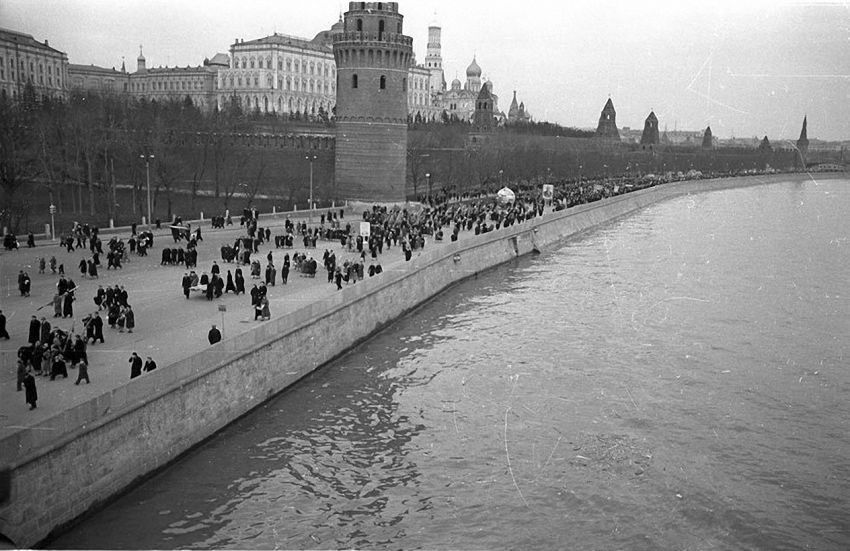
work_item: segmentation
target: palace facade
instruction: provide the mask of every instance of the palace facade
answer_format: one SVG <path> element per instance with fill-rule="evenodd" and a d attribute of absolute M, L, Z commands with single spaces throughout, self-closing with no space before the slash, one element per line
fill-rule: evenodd
<path fill-rule="evenodd" d="M 24 88 L 28 83 L 32 85 L 37 96 L 63 98 L 67 97 L 68 87 L 68 58 L 65 53 L 49 46 L 49 41 L 38 42 L 31 35 L 0 28 L 0 94 L 4 97 L 15 98 L 22 94 Z"/>

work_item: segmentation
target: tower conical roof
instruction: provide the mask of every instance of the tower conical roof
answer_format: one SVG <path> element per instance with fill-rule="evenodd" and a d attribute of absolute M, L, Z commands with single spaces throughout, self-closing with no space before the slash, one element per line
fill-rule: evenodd
<path fill-rule="evenodd" d="M 513 91 L 513 99 L 510 105 L 508 115 L 509 113 L 509 116 L 518 114 L 518 104 L 516 95 L 516 91 Z"/>

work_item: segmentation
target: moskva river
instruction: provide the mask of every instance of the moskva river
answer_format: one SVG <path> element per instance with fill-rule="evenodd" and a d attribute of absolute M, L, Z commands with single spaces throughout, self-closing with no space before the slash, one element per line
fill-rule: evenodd
<path fill-rule="evenodd" d="M 648 549 L 837 549 L 850 549 L 850 184 L 847 180 L 811 181 L 693 195 L 668 201 L 565 242 L 561 248 L 487 272 L 452 289 L 237 422 L 166 469 L 50 543 L 62 548 Z"/>

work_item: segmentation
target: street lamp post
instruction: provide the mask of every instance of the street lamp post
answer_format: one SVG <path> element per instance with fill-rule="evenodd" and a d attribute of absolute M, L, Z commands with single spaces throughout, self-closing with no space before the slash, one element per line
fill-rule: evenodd
<path fill-rule="evenodd" d="M 146 177 L 147 199 L 147 225 L 148 231 L 151 231 L 151 203 L 150 186 L 149 165 L 150 161 L 156 157 L 152 154 L 143 154 L 139 157 L 145 160 L 146 168 Z"/>
<path fill-rule="evenodd" d="M 431 176 L 430 172 L 425 174 L 426 179 L 427 191 L 426 203 L 430 206 L 431 192 Z"/>
<path fill-rule="evenodd" d="M 310 165 L 309 193 L 309 205 L 308 220 L 312 221 L 313 199 L 313 161 L 317 159 L 317 155 L 309 155 L 304 158 L 309 161 Z"/>

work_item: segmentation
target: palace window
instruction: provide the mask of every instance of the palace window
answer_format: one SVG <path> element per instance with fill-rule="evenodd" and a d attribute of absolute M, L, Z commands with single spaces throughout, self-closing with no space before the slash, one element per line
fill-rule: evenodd
<path fill-rule="evenodd" d="M 405 78 L 403 78 L 402 83 L 402 88 L 405 93 L 407 90 L 407 79 Z"/>
<path fill-rule="evenodd" d="M 382 41 L 385 28 L 385 23 L 383 19 L 382 18 L 379 22 L 378 39 L 380 41 Z"/>
<path fill-rule="evenodd" d="M 255 63 L 254 60 L 251 60 L 250 63 L 250 67 L 253 68 L 255 67 Z"/>
<path fill-rule="evenodd" d="M 380 82 L 379 85 L 380 89 L 386 89 L 386 76 L 382 75 L 380 78 Z"/>
<path fill-rule="evenodd" d="M 278 60 L 278 70 L 282 70 L 283 68 L 283 62 L 280 60 Z"/>
<path fill-rule="evenodd" d="M 363 20 L 361 19 L 357 19 L 356 25 L 356 29 L 358 32 L 362 32 L 363 28 Z"/>
<path fill-rule="evenodd" d="M 356 74 L 355 73 L 352 77 L 352 88 L 356 89 L 357 87 L 358 89 L 358 75 Z"/>

